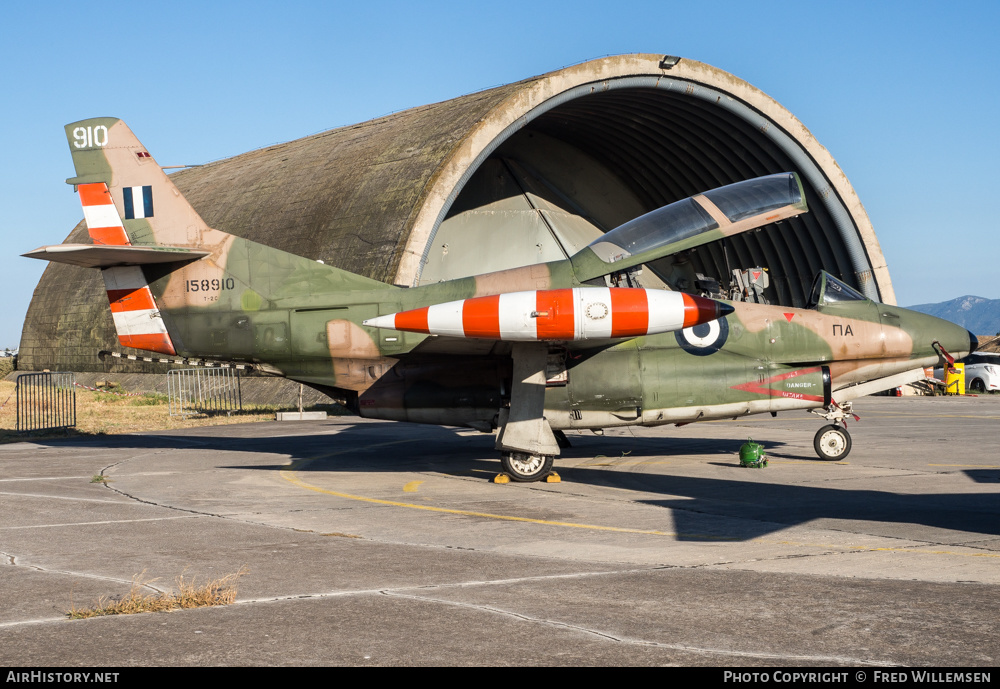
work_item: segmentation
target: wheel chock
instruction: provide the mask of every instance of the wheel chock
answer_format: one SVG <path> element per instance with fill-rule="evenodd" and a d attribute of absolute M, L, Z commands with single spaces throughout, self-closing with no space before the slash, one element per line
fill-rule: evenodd
<path fill-rule="evenodd" d="M 491 480 L 496 484 L 506 484 L 511 482 L 511 477 L 506 473 L 499 473 Z M 561 483 L 561 477 L 554 471 L 546 475 L 543 480 L 547 483 Z"/>

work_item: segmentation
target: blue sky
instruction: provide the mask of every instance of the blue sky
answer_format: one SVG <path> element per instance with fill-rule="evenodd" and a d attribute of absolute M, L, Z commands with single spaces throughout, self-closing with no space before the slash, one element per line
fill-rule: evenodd
<path fill-rule="evenodd" d="M 82 216 L 77 199 L 63 180 L 74 173 L 61 127 L 69 122 L 97 115 L 124 118 L 162 164 L 200 163 L 524 78 L 604 55 L 637 52 L 674 54 L 722 68 L 760 88 L 796 115 L 839 162 L 869 213 L 887 260 L 900 305 L 937 302 L 968 294 L 1000 299 L 995 267 L 999 245 L 992 206 L 1000 180 L 996 126 L 1000 102 L 1000 3 L 996 2 L 712 2 L 503 2 L 485 6 L 469 2 L 202 2 L 86 4 L 63 2 L 10 3 L 0 26 L 0 137 L 1 267 L 0 348 L 18 344 L 25 312 L 44 265 L 18 255 L 40 245 L 61 242 Z"/>

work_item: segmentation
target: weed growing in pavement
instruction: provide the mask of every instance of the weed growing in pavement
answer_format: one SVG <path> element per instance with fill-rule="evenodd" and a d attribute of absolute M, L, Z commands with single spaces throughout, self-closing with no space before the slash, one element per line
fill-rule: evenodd
<path fill-rule="evenodd" d="M 176 580 L 177 592 L 166 592 L 144 593 L 142 589 L 149 589 L 156 579 L 144 579 L 145 571 L 133 577 L 131 589 L 126 595 L 118 599 L 102 597 L 91 608 L 77 608 L 74 604 L 67 613 L 69 619 L 84 619 L 101 616 L 153 612 L 162 612 L 182 609 L 231 604 L 236 599 L 238 579 L 249 571 L 244 567 L 237 572 L 199 586 L 193 577 L 189 582 L 181 574 Z"/>

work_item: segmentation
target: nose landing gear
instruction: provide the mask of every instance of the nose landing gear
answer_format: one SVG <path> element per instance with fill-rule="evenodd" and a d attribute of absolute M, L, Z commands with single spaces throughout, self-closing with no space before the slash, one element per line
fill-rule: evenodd
<path fill-rule="evenodd" d="M 851 437 L 846 428 L 839 425 L 830 424 L 820 428 L 814 438 L 814 448 L 817 454 L 821 459 L 835 461 L 844 459 L 850 452 L 852 445 Z"/>
<path fill-rule="evenodd" d="M 857 422 L 861 419 L 853 412 L 852 401 L 841 404 L 831 401 L 830 405 L 821 410 L 809 410 L 833 423 L 824 426 L 819 429 L 814 437 L 814 449 L 820 459 L 835 461 L 843 460 L 851 452 L 852 440 L 846 426 L 846 418 L 851 415 Z"/>

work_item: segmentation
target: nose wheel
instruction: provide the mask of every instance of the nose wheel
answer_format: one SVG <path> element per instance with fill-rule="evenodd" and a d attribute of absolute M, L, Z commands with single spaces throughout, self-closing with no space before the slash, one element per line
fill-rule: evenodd
<path fill-rule="evenodd" d="M 817 454 L 821 459 L 835 461 L 844 459 L 850 452 L 852 445 L 851 437 L 846 428 L 839 425 L 832 424 L 821 427 L 814 437 L 814 448 Z"/>

